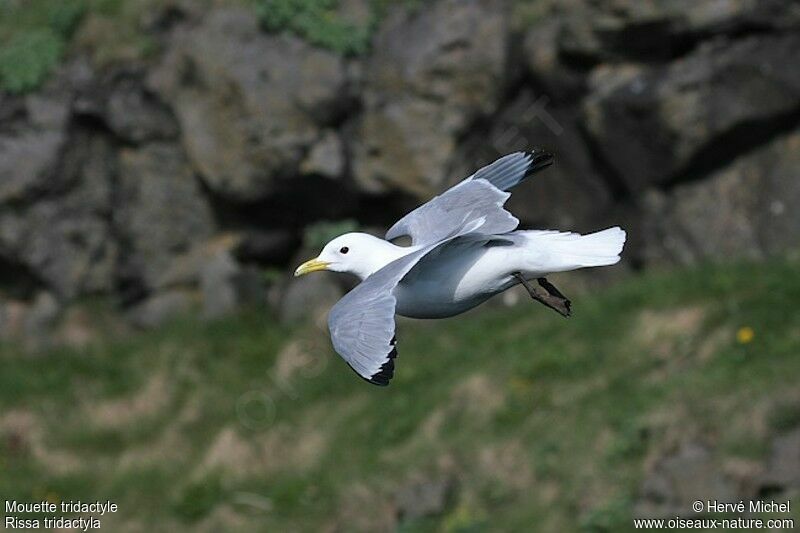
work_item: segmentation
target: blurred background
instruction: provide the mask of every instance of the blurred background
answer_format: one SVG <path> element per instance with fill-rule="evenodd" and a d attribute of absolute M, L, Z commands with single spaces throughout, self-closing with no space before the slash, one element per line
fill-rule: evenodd
<path fill-rule="evenodd" d="M 627 531 L 635 517 L 691 516 L 691 501 L 798 497 L 800 475 L 800 3 L 781 0 L 0 0 L 0 495 L 14 500 L 113 500 L 120 510 L 102 520 L 109 531 Z M 556 164 L 516 189 L 509 205 L 524 227 L 587 231 L 620 224 L 629 232 L 622 263 L 614 267 L 551 277 L 573 301 L 574 317 L 566 321 L 514 290 L 467 315 L 439 322 L 400 320 L 398 373 L 387 390 L 360 381 L 332 351 L 325 325 L 326 311 L 354 282 L 333 273 L 292 279 L 289 273 L 335 235 L 356 229 L 380 234 L 401 215 L 501 155 L 537 146 L 554 151 Z"/>

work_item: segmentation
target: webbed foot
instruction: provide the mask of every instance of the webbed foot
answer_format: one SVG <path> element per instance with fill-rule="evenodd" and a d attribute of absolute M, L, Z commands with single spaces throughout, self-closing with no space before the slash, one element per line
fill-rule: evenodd
<path fill-rule="evenodd" d="M 571 302 L 554 286 L 544 277 L 536 279 L 542 290 L 532 286 L 524 277 L 521 273 L 513 273 L 514 277 L 523 285 L 531 297 L 533 299 L 552 309 L 565 317 L 571 316 Z"/>

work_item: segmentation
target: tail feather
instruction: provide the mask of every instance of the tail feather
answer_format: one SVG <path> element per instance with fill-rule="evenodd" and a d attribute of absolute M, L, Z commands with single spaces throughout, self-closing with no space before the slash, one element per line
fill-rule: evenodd
<path fill-rule="evenodd" d="M 563 263 L 563 270 L 578 268 L 613 265 L 620 261 L 620 256 L 626 240 L 626 232 L 618 227 L 614 227 L 585 235 L 574 233 L 562 233 L 554 231 L 533 232 L 535 239 L 540 240 L 552 255 L 554 259 L 558 258 L 558 263 Z"/>

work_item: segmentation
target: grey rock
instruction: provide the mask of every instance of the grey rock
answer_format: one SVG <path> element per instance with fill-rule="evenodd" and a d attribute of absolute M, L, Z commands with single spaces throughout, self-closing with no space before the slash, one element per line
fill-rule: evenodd
<path fill-rule="evenodd" d="M 30 303 L 16 299 L 8 298 L 2 298 L 0 301 L 0 340 L 13 340 L 20 339 L 24 337 L 26 319 L 30 307 Z"/>
<path fill-rule="evenodd" d="M 246 305 L 263 305 L 266 300 L 266 292 L 264 276 L 258 268 L 242 264 L 234 257 L 233 252 L 239 245 L 242 236 L 235 234 L 218 234 L 208 241 L 196 244 L 188 251 L 172 259 L 168 267 L 159 276 L 155 286 L 159 291 L 181 288 L 199 288 L 203 306 L 203 316 L 208 319 L 215 319 L 232 314 Z"/>
<path fill-rule="evenodd" d="M 237 243 L 233 251 L 237 260 L 244 263 L 257 263 L 263 265 L 283 265 L 290 260 L 300 244 L 300 237 L 289 230 L 271 229 L 249 229 L 241 233 L 241 238 Z"/>
<path fill-rule="evenodd" d="M 343 293 L 341 287 L 330 274 L 318 273 L 290 279 L 280 295 L 279 316 L 282 323 L 292 323 L 319 319 L 325 316 L 330 308 L 340 299 Z"/>
<path fill-rule="evenodd" d="M 69 102 L 70 96 L 67 88 L 62 92 L 49 90 L 22 97 L 7 97 L 2 103 L 4 108 L 0 122 L 0 202 L 19 201 L 28 198 L 41 191 L 55 188 L 62 181 L 56 170 L 63 150 L 67 142 L 67 128 L 70 110 Z"/>
<path fill-rule="evenodd" d="M 170 109 L 151 91 L 145 85 L 145 70 L 140 66 L 125 65 L 114 68 L 102 75 L 95 75 L 90 82 L 82 83 L 73 100 L 74 113 L 82 118 L 90 118 L 100 122 L 121 141 L 128 144 L 140 144 L 146 141 L 174 139 L 178 134 L 178 125 Z"/>
<path fill-rule="evenodd" d="M 654 2 L 638 2 L 634 0 L 615 0 L 615 9 L 621 19 L 629 21 L 638 28 L 654 21 L 667 20 L 673 33 L 690 33 L 701 36 L 712 32 L 716 33 L 735 32 L 753 28 L 772 29 L 776 30 L 789 29 L 800 23 L 800 9 L 796 3 L 779 0 L 744 0 L 720 2 L 713 0 L 658 0 Z M 650 26 L 651 31 L 659 29 Z"/>
<path fill-rule="evenodd" d="M 800 202 L 800 185 L 795 178 L 800 170 L 800 130 L 778 138 L 756 151 L 742 156 L 700 181 L 678 186 L 667 192 L 650 191 L 645 197 L 645 259 L 650 262 L 662 262 L 693 263 L 702 260 L 727 260 L 734 257 L 760 258 L 769 255 L 800 250 L 800 213 L 789 207 Z"/>
<path fill-rule="evenodd" d="M 595 20 L 602 16 L 602 11 L 595 9 L 589 2 L 581 1 L 571 2 L 564 10 L 565 16 L 560 22 L 557 34 L 557 49 L 559 54 L 575 62 L 588 63 L 597 63 L 607 59 L 609 54 L 604 48 L 601 40 L 595 31 Z"/>
<path fill-rule="evenodd" d="M 38 203 L 26 211 L 22 217 L 15 218 L 13 214 L 0 217 L 3 226 L 1 239 L 14 246 L 14 255 L 29 266 L 47 285 L 61 296 L 68 298 L 84 293 L 110 289 L 113 267 L 117 249 L 111 238 L 106 220 L 77 202 L 77 198 L 73 196 L 63 201 L 48 201 Z"/>
<path fill-rule="evenodd" d="M 102 313 L 102 317 L 98 316 L 97 309 L 91 309 L 87 306 L 80 303 L 75 303 L 65 308 L 61 313 L 57 325 L 54 329 L 52 337 L 53 344 L 59 346 L 67 346 L 80 349 L 92 344 L 102 339 L 108 339 L 116 334 L 120 334 L 126 331 L 122 326 L 122 318 L 119 313 L 115 312 Z"/>
<path fill-rule="evenodd" d="M 153 328 L 161 326 L 192 309 L 193 304 L 195 299 L 191 293 L 181 290 L 170 290 L 151 295 L 128 310 L 127 315 L 132 324 L 141 328 Z"/>
<path fill-rule="evenodd" d="M 444 181 L 459 138 L 474 121 L 493 112 L 497 107 L 506 74 L 507 46 L 507 19 L 504 2 L 493 0 L 445 0 L 426 4 L 415 14 L 396 8 L 382 24 L 373 42 L 374 52 L 365 67 L 364 113 L 356 128 L 356 141 L 353 152 L 353 171 L 359 186 L 371 193 L 397 189 L 423 196 L 437 192 Z"/>
<path fill-rule="evenodd" d="M 368 0 L 339 0 L 336 10 L 337 14 L 341 19 L 353 27 L 360 28 L 366 27 L 373 23 L 373 3 Z"/>
<path fill-rule="evenodd" d="M 111 209 L 110 184 L 114 170 L 114 155 L 110 145 L 101 135 L 75 136 L 70 148 L 60 161 L 59 168 L 64 190 L 54 187 L 38 201 L 0 210 L 0 256 L 12 264 L 21 264 L 39 281 L 63 298 L 70 298 L 79 294 L 109 290 L 113 284 L 113 272 L 117 251 L 108 222 Z"/>
<path fill-rule="evenodd" d="M 29 348 L 42 348 L 50 344 L 50 337 L 55 323 L 59 315 L 60 307 L 57 300 L 51 293 L 45 292 L 40 292 L 34 300 L 25 317 L 24 324 L 24 337 Z"/>
<path fill-rule="evenodd" d="M 202 281 L 203 270 L 219 256 L 228 255 L 238 246 L 241 239 L 240 234 L 225 232 L 215 234 L 209 239 L 192 243 L 191 247 L 184 252 L 171 258 L 168 267 L 161 271 L 154 284 L 156 290 L 179 287 L 199 287 Z"/>
<path fill-rule="evenodd" d="M 177 123 L 168 108 L 153 95 L 146 90 L 138 76 L 123 76 L 114 83 L 108 98 L 105 111 L 105 117 L 110 129 L 121 138 L 129 142 L 138 143 L 154 140 L 166 140 L 175 138 L 178 133 Z"/>
<path fill-rule="evenodd" d="M 259 30 L 257 19 L 248 9 L 227 8 L 211 10 L 201 24 L 176 31 L 161 66 L 149 77 L 149 85 L 175 108 L 189 158 L 194 167 L 212 190 L 233 200 L 254 200 L 269 194 L 277 178 L 296 174 L 304 152 L 318 137 L 319 127 L 335 118 L 344 106 L 346 80 L 344 60 L 334 54 L 312 46 L 289 34 L 267 35 Z"/>
<path fill-rule="evenodd" d="M 694 515 L 691 505 L 695 500 L 717 500 L 722 502 L 739 501 L 733 483 L 722 471 L 710 450 L 696 442 L 686 442 L 673 454 L 666 456 L 656 463 L 652 471 L 647 473 L 641 487 L 641 494 L 634 506 L 634 516 L 652 518 L 673 518 L 677 516 L 690 516 Z"/>
<path fill-rule="evenodd" d="M 414 481 L 401 488 L 395 496 L 395 503 L 399 522 L 409 521 L 424 517 L 443 513 L 455 489 L 455 482 L 447 476 L 435 479 Z"/>
<path fill-rule="evenodd" d="M 358 142 L 355 146 L 353 171 L 359 188 L 371 193 L 384 193 L 394 189 L 421 197 L 428 197 L 438 191 L 440 185 L 447 176 L 447 166 L 455 151 L 455 131 L 445 129 L 447 122 L 441 106 L 411 97 L 396 100 L 388 101 L 379 109 L 374 109 L 364 114 L 359 125 Z"/>
<path fill-rule="evenodd" d="M 122 276 L 125 282 L 143 287 L 147 291 L 162 287 L 161 279 L 176 258 L 189 251 L 193 243 L 205 241 L 213 233 L 215 226 L 211 210 L 179 147 L 169 143 L 154 143 L 139 149 L 124 149 L 120 155 L 120 205 L 114 210 L 114 222 L 118 233 L 125 245 L 121 260 Z"/>
<path fill-rule="evenodd" d="M 112 287 L 116 248 L 109 226 L 111 184 L 115 170 L 115 157 L 113 147 L 103 134 L 72 125 L 73 101 L 95 81 L 93 72 L 84 61 L 74 60 L 60 66 L 42 89 L 23 97 L 3 97 L 3 111 L 0 115 L 0 261 L 20 266 L 37 287 L 45 287 L 64 299 L 90 292 L 106 291 Z"/>
<path fill-rule="evenodd" d="M 585 74 L 565 64 L 560 55 L 559 40 L 563 26 L 563 18 L 550 14 L 544 15 L 526 30 L 521 47 L 521 58 L 529 74 L 539 84 L 549 97 L 558 102 L 575 103 L 582 95 L 585 90 Z"/>
<path fill-rule="evenodd" d="M 241 265 L 239 271 L 233 280 L 233 284 L 236 290 L 237 298 L 237 307 L 248 306 L 258 308 L 262 307 L 268 304 L 268 281 L 263 270 L 253 265 Z"/>
<path fill-rule="evenodd" d="M 554 227 L 583 231 L 595 228 L 597 223 L 606 222 L 613 203 L 611 191 L 596 168 L 578 127 L 580 115 L 576 109 L 556 103 L 545 94 L 525 90 L 498 114 L 488 134 L 483 132 L 467 140 L 459 150 L 463 157 L 463 162 L 453 170 L 452 184 L 501 156 L 519 150 L 530 150 L 536 147 L 544 147 L 555 154 L 555 163 L 514 190 L 508 204 L 509 209 L 527 226 L 540 227 Z"/>
<path fill-rule="evenodd" d="M 664 67 L 604 66 L 595 70 L 592 77 L 592 91 L 584 106 L 587 126 L 604 156 L 630 190 L 639 192 L 651 185 L 669 183 L 687 172 L 698 171 L 725 157 L 738 146 L 754 143 L 776 128 L 782 117 L 791 117 L 800 107 L 800 70 L 786 68 L 800 52 L 800 33 L 779 36 L 755 36 L 731 43 L 722 41 L 705 44 L 690 55 Z"/>
<path fill-rule="evenodd" d="M 800 8 L 796 3 L 779 0 L 744 0 L 728 1 L 706 0 L 659 0 L 644 2 L 636 0 L 615 0 L 608 2 L 594 2 L 582 0 L 563 2 L 557 10 L 564 13 L 563 26 L 558 39 L 560 51 L 566 55 L 584 62 L 601 62 L 623 58 L 663 60 L 679 56 L 710 35 L 735 35 L 755 29 L 781 31 L 800 27 Z"/>
<path fill-rule="evenodd" d="M 312 147 L 309 153 L 300 165 L 300 171 L 305 174 L 316 174 L 324 177 L 333 178 L 337 178 L 341 177 L 345 167 L 344 150 L 342 141 L 338 134 L 331 130 L 327 130 L 323 135 Z"/>
<path fill-rule="evenodd" d="M 203 298 L 203 312 L 205 317 L 212 319 L 230 314 L 238 308 L 240 302 L 236 284 L 236 280 L 240 273 L 240 267 L 229 253 L 223 252 L 211 258 L 201 271 L 200 285 Z"/>
<path fill-rule="evenodd" d="M 763 478 L 761 482 L 762 486 L 773 491 L 776 489 L 781 490 L 800 489 L 800 427 L 785 434 L 777 436 L 774 440 Z"/>

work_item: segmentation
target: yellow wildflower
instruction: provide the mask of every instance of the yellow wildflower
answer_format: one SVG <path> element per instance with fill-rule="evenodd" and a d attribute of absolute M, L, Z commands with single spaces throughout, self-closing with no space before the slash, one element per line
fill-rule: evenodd
<path fill-rule="evenodd" d="M 738 343 L 743 344 L 747 344 L 753 341 L 755 334 L 754 329 L 748 326 L 743 327 L 739 328 L 736 334 L 736 339 Z"/>

